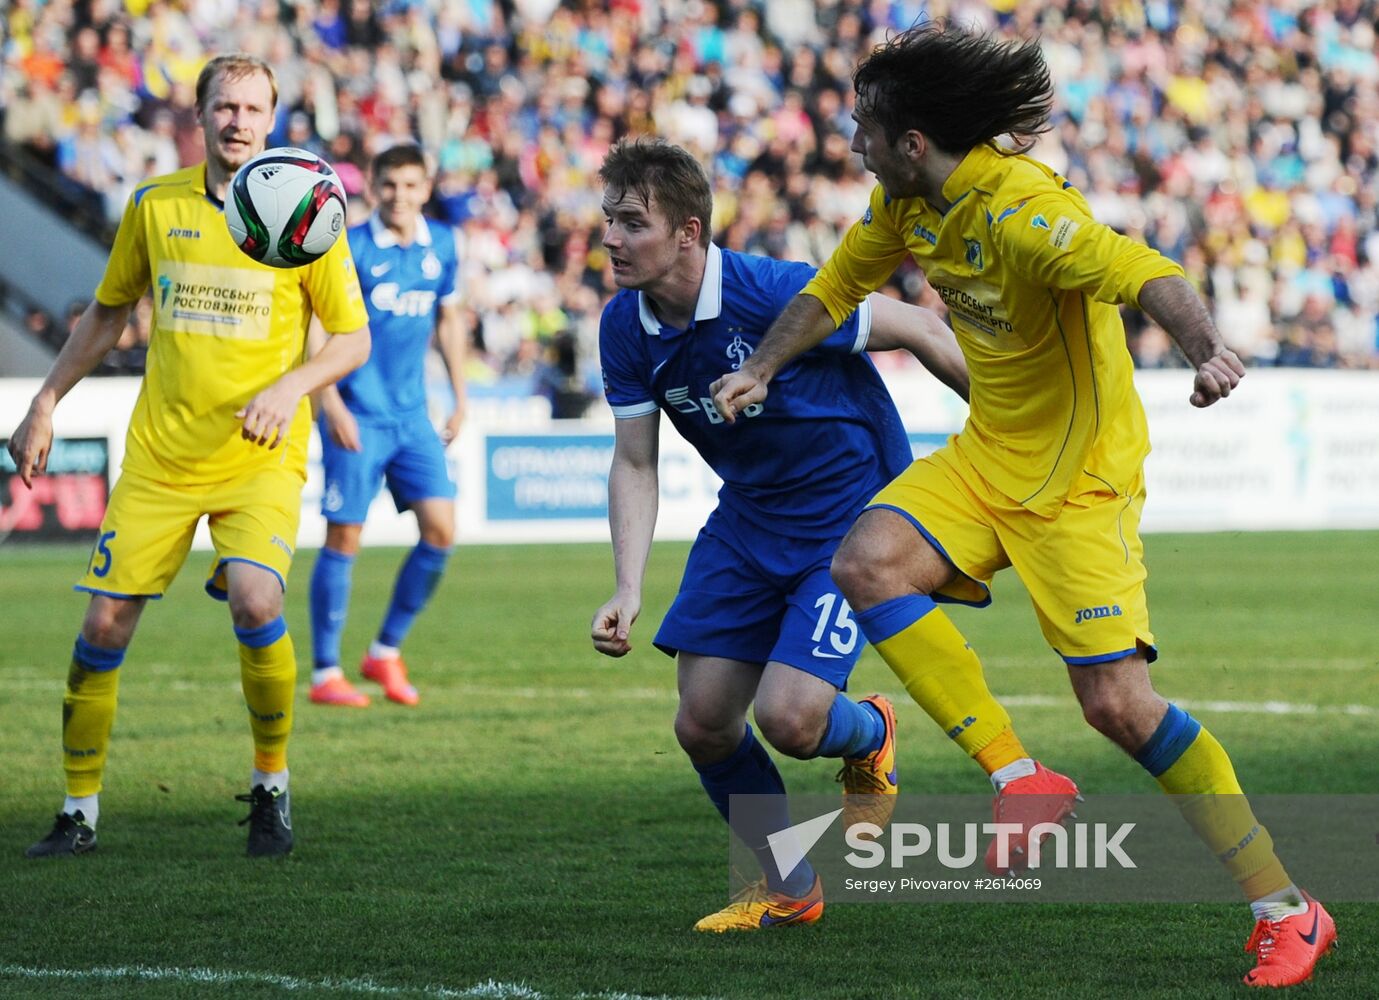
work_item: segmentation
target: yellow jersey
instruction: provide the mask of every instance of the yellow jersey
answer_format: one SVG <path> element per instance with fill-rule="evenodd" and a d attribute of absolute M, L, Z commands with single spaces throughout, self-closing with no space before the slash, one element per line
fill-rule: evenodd
<path fill-rule="evenodd" d="M 329 333 L 350 333 L 367 325 L 367 313 L 347 241 L 341 239 L 317 262 L 295 269 L 277 269 L 255 262 L 236 247 L 225 223 L 222 206 L 207 193 L 204 163 L 146 181 L 135 190 L 126 206 L 96 299 L 108 307 L 131 304 L 152 288 L 153 313 L 146 371 L 127 435 L 123 469 L 160 482 L 194 484 L 224 482 L 274 462 L 304 472 L 311 421 L 309 400 L 303 397 L 284 443 L 272 450 L 241 438 L 242 422 L 234 416 L 250 399 L 304 360 L 308 322 L 314 310 Z"/>
<path fill-rule="evenodd" d="M 1129 486 L 1150 448 L 1144 411 L 1132 381 L 1132 364 L 1116 304 L 1138 305 L 1138 292 L 1149 279 L 1184 274 L 1176 263 L 1093 220 L 1086 199 L 1058 174 L 1034 160 L 984 145 L 970 151 L 943 186 L 950 210 L 941 214 L 923 198 L 889 199 L 878 184 L 864 218 L 853 225 L 834 254 L 803 291 L 820 299 L 837 324 L 887 279 L 908 253 L 946 304 L 970 373 L 970 416 L 953 444 L 992 487 L 1041 516 L 1055 516 L 1069 496 L 1095 486 L 1083 474 L 1121 491 Z"/>

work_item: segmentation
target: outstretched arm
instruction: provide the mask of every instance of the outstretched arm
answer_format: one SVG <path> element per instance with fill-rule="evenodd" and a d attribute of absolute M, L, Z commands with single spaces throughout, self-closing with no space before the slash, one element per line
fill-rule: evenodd
<path fill-rule="evenodd" d="M 729 373 L 710 385 L 715 407 L 729 423 L 734 422 L 737 414 L 749 406 L 766 400 L 768 383 L 787 363 L 826 339 L 837 327 L 821 301 L 812 295 L 801 293 L 794 297 L 771 326 L 753 354 L 743 363 L 738 371 Z"/>
<path fill-rule="evenodd" d="M 658 476 L 659 412 L 617 421 L 615 427 L 615 450 L 608 481 L 610 530 L 612 541 L 616 586 L 615 595 L 594 614 L 590 634 L 597 651 L 618 658 L 630 651 L 629 631 L 640 613 L 641 589 L 658 510 Z"/>
<path fill-rule="evenodd" d="M 18 474 L 27 487 L 32 485 L 32 477 L 45 471 L 53 436 L 52 415 L 57 404 L 73 386 L 92 371 L 116 344 L 124 329 L 133 303 L 120 306 L 107 306 L 94 299 L 80 317 L 30 405 L 28 412 L 10 439 L 8 449 L 16 464 Z"/>
<path fill-rule="evenodd" d="M 1245 368 L 1235 353 L 1226 347 L 1209 313 L 1190 283 L 1178 276 L 1164 276 L 1147 281 L 1139 291 L 1139 306 L 1173 338 L 1196 370 L 1194 389 L 1189 401 L 1196 407 L 1206 407 L 1228 396 L 1245 374 Z"/>
<path fill-rule="evenodd" d="M 868 351 L 906 350 L 915 356 L 927 370 L 966 401 L 969 397 L 969 379 L 965 360 L 953 332 L 937 313 L 932 310 L 911 305 L 879 293 L 869 295 L 872 312 L 871 330 L 866 347 Z"/>

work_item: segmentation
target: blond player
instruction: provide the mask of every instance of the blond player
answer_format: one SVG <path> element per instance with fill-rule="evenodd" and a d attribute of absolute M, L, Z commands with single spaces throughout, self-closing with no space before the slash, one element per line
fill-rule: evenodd
<path fill-rule="evenodd" d="M 208 62 L 197 82 L 197 107 L 207 147 L 206 162 L 140 184 L 126 207 L 102 282 L 9 443 L 9 449 L 25 484 L 44 470 L 53 435 L 52 414 L 57 403 L 115 345 L 131 307 L 151 288 L 154 310 L 147 369 L 128 431 L 124 462 L 84 578 L 76 588 L 92 594 L 71 660 L 63 706 L 62 744 L 68 794 L 51 832 L 27 850 L 29 858 L 74 855 L 94 849 L 106 752 L 116 707 L 119 668 L 147 600 L 160 598 L 187 556 L 196 526 L 205 515 L 216 548 L 205 589 L 230 606 L 254 748 L 249 794 L 237 798 L 250 804 L 248 854 L 281 856 L 292 849 L 286 746 L 291 727 L 296 663 L 282 614 L 283 595 L 295 544 L 311 423 L 307 394 L 359 367 L 370 353 L 367 317 L 347 244 L 341 240 L 322 259 L 300 269 L 278 270 L 253 262 L 235 247 L 221 214 L 227 187 L 237 168 L 262 150 L 273 123 L 277 94 L 274 71 L 255 57 L 225 54 Z M 306 329 L 312 311 L 334 336 L 320 352 L 304 361 Z"/>

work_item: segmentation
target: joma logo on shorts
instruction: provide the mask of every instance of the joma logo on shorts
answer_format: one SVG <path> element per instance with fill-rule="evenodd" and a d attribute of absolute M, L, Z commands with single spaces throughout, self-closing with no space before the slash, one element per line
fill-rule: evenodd
<path fill-rule="evenodd" d="M 1119 605 L 1112 605 L 1077 609 L 1074 624 L 1080 624 L 1088 620 L 1120 616 L 1124 613 Z"/>

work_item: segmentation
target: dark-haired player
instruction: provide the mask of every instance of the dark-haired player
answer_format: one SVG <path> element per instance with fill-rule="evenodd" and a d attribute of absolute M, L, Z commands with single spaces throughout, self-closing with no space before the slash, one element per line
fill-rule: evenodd
<path fill-rule="evenodd" d="M 1173 337 L 1196 369 L 1191 404 L 1204 408 L 1229 395 L 1245 372 L 1176 263 L 1096 222 L 1081 194 L 1046 166 L 997 144 L 1001 136 L 1027 137 L 1047 129 L 1053 89 L 1037 42 L 1011 44 L 935 22 L 903 33 L 872 53 L 856 70 L 855 150 L 878 179 L 869 210 L 802 294 L 787 308 L 753 356 L 716 385 L 715 402 L 728 420 L 772 399 L 791 359 L 824 340 L 909 255 L 945 301 L 971 374 L 971 414 L 965 427 L 945 447 L 917 462 L 875 497 L 850 531 L 834 560 L 834 577 L 856 610 L 859 625 L 919 704 L 958 745 L 985 768 L 997 789 L 996 819 L 1023 826 L 1022 853 L 1034 823 L 1061 820 L 1078 792 L 1073 782 L 1033 761 L 1015 735 L 1008 715 L 987 689 L 976 654 L 935 602 L 989 603 L 988 581 L 997 570 L 1013 565 L 1029 591 L 1045 638 L 1065 662 L 1086 720 L 1140 762 L 1167 793 L 1181 796 L 1185 818 L 1242 887 L 1258 922 L 1248 945 L 1259 956 L 1246 984 L 1281 987 L 1305 980 L 1336 935 L 1330 915 L 1292 883 L 1242 793 L 1226 751 L 1199 722 L 1154 692 L 1147 669 L 1157 655 L 1146 606 L 1139 519 L 1145 496 L 1142 466 L 1150 444 L 1117 306 L 1123 302 L 1143 309 Z M 994 841 L 987 866 L 1019 868 L 1027 854 L 1004 857 Z"/>
<path fill-rule="evenodd" d="M 313 571 L 310 600 L 314 651 L 312 702 L 364 708 L 370 700 L 346 679 L 340 667 L 340 643 L 350 595 L 352 568 L 369 506 L 385 480 L 398 510 L 410 509 L 417 518 L 420 540 L 403 562 L 377 636 L 361 661 L 362 676 L 381 684 L 387 699 L 411 706 L 420 700 L 399 652 L 404 639 L 441 579 L 454 536 L 456 488 L 448 473 L 444 449 L 459 431 L 466 405 L 462 371 L 467 333 L 460 315 L 456 241 L 449 227 L 427 221 L 421 212 L 431 194 L 431 181 L 422 152 L 414 144 L 389 147 L 372 161 L 370 186 L 376 208 L 371 218 L 347 232 L 365 296 L 375 347 L 366 365 L 319 394 L 325 485 L 322 506 L 328 532 Z M 456 398 L 456 408 L 439 436 L 428 418 L 424 371 L 425 357 L 434 336 L 447 367 Z"/>

